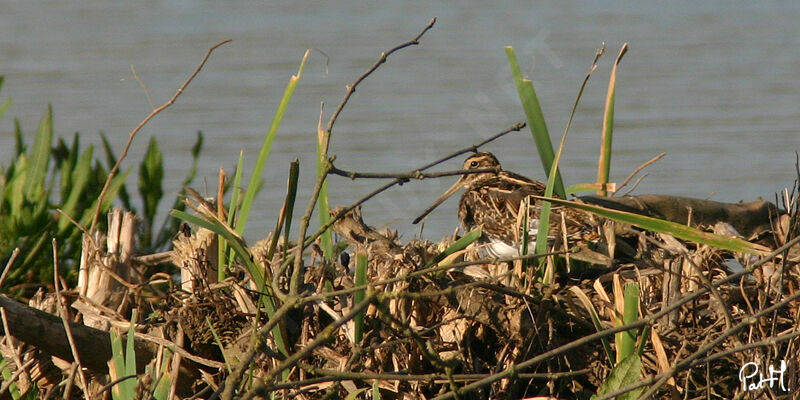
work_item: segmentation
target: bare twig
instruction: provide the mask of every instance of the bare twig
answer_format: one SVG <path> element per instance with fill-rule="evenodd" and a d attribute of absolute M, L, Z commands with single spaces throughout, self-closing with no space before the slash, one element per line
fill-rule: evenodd
<path fill-rule="evenodd" d="M 407 181 L 414 179 L 420 180 L 425 179 L 464 175 L 476 173 L 495 172 L 499 172 L 498 168 L 484 168 L 468 170 L 461 170 L 447 171 L 432 173 L 424 173 L 419 170 L 405 173 L 377 173 L 350 171 L 340 169 L 332 167 L 329 173 L 332 174 L 353 179 L 363 178 L 370 179 L 399 179 Z"/>
<path fill-rule="evenodd" d="M 20 252 L 20 248 L 15 248 L 13 251 L 0 276 L 0 289 L 5 281 L 9 272 L 10 272 L 11 268 L 14 263 Z"/>
<path fill-rule="evenodd" d="M 11 335 L 5 335 L 6 343 L 6 347 L 10 350 L 11 356 L 13 360 L 17 367 L 18 371 L 16 372 L 26 372 L 26 368 L 22 362 L 21 353 L 21 347 L 16 345 Z M 0 308 L 0 317 L 2 320 L 2 325 L 5 332 L 10 332 L 9 324 L 8 319 L 5 308 Z M 26 374 L 26 376 L 29 380 L 30 374 Z M 10 380 L 13 381 L 18 378 L 15 378 Z M 2 392 L 0 390 L 0 395 Z"/>
<path fill-rule="evenodd" d="M 645 168 L 650 165 L 664 157 L 666 154 L 666 152 L 663 152 L 644 163 L 635 169 L 616 189 L 615 193 L 619 192 L 619 190 L 628 184 L 632 179 L 634 177 Z"/>
<path fill-rule="evenodd" d="M 132 74 L 132 78 L 136 81 L 143 90 L 150 106 L 151 110 L 155 108 L 152 98 L 145 84 L 139 77 L 135 69 L 133 64 L 130 65 Z M 120 81 L 125 81 L 131 78 L 124 78 Z"/>
<path fill-rule="evenodd" d="M 89 231 L 94 232 L 99 219 L 103 201 L 112 180 L 118 171 L 121 164 L 128 152 L 137 133 L 154 117 L 162 111 L 172 105 L 201 70 L 213 51 L 222 45 L 231 41 L 231 39 L 226 39 L 211 47 L 195 70 L 168 101 L 159 107 L 154 109 L 129 133 L 129 137 L 122 153 L 117 161 L 110 171 L 97 201 L 97 207 Z"/>
<path fill-rule="evenodd" d="M 80 382 L 85 395 L 89 398 L 90 394 L 88 392 L 88 382 L 83 371 L 77 348 L 68 319 L 68 311 L 61 296 L 61 292 L 59 280 L 59 265 L 57 243 L 56 239 L 53 237 L 52 242 L 54 270 L 54 288 L 61 317 L 63 323 L 70 348 L 75 364 L 78 366 L 77 371 Z"/>
<path fill-rule="evenodd" d="M 383 52 L 376 62 L 363 74 L 355 80 L 353 84 L 346 86 L 346 92 L 343 98 L 330 118 L 326 128 L 326 133 L 329 138 L 331 133 L 332 133 L 333 127 L 339 115 L 360 83 L 369 76 L 384 63 L 385 63 L 389 55 L 404 48 L 411 46 L 418 45 L 421 38 L 425 33 L 433 27 L 436 21 L 436 18 L 432 18 L 428 24 L 416 37 L 409 41 L 398 45 L 386 52 Z"/>

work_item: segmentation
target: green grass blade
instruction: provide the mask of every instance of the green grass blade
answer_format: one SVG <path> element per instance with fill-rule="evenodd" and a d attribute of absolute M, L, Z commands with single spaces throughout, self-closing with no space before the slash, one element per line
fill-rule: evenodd
<path fill-rule="evenodd" d="M 49 105 L 47 110 L 41 120 L 37 132 L 32 150 L 30 161 L 31 163 L 27 172 L 25 190 L 26 197 L 29 199 L 40 199 L 43 195 L 52 147 L 53 134 L 52 123 L 52 106 Z"/>
<path fill-rule="evenodd" d="M 159 150 L 158 145 L 154 136 L 152 136 L 142 162 L 139 164 L 139 172 L 138 189 L 143 202 L 144 233 L 142 240 L 145 245 L 150 246 L 152 242 L 153 226 L 159 203 L 163 196 L 163 189 L 162 189 L 164 173 L 163 162 L 163 155 Z"/>
<path fill-rule="evenodd" d="M 673 222 L 636 214 L 627 212 L 614 210 L 598 206 L 559 199 L 536 196 L 531 196 L 542 200 L 546 200 L 558 204 L 590 212 L 605 218 L 633 225 L 649 231 L 669 234 L 677 238 L 732 251 L 748 253 L 758 255 L 764 255 L 768 253 L 768 249 L 760 245 L 736 238 L 732 238 L 701 231 L 695 228 Z"/>
<path fill-rule="evenodd" d="M 479 227 L 469 232 L 464 235 L 446 249 L 427 264 L 426 267 L 429 267 L 435 265 L 446 258 L 448 256 L 467 247 L 470 244 L 481 237 L 482 231 Z"/>
<path fill-rule="evenodd" d="M 600 158 L 598 162 L 598 183 L 600 187 L 597 194 L 605 197 L 608 193 L 606 186 L 609 180 L 613 131 L 613 127 L 615 100 L 616 80 L 618 66 L 621 59 L 627 51 L 627 42 L 622 47 L 612 69 L 608 87 L 604 113 Z"/>
<path fill-rule="evenodd" d="M 367 280 L 368 257 L 366 251 L 360 249 L 356 254 L 355 286 L 362 286 L 366 284 Z M 354 332 L 354 342 L 357 344 L 361 342 L 363 337 L 365 310 L 357 314 L 354 318 L 354 323 L 355 327 Z M 354 292 L 353 305 L 357 304 L 363 301 L 365 297 L 365 288 Z"/>
<path fill-rule="evenodd" d="M 599 314 L 591 300 L 578 286 L 572 286 L 568 288 L 569 293 L 578 298 L 589 314 L 592 323 L 596 330 L 599 332 L 604 330 L 600 318 Z M 610 366 L 613 367 L 615 364 L 615 360 L 608 337 L 602 337 L 601 340 L 603 347 L 605 353 Z"/>
<path fill-rule="evenodd" d="M 229 226 L 235 226 L 235 222 L 240 210 L 239 203 L 241 192 L 242 173 L 244 164 L 244 152 L 240 151 L 233 183 L 231 199 L 228 208 L 228 217 L 227 222 Z M 235 257 L 235 252 L 229 250 L 226 241 L 221 241 L 218 247 L 220 256 L 228 255 L 227 257 L 227 261 L 224 266 L 226 267 L 231 265 Z M 218 277 L 220 281 L 224 280 L 225 274 L 225 268 L 221 268 L 218 272 Z M 220 260 L 226 260 L 223 256 Z"/>
<path fill-rule="evenodd" d="M 575 184 L 570 186 L 566 188 L 567 195 L 572 195 L 578 193 L 583 193 L 596 192 L 600 186 L 596 183 L 584 183 L 582 184 Z"/>
<path fill-rule="evenodd" d="M 532 133 L 543 166 L 546 173 L 550 173 L 555 156 L 551 140 L 547 128 L 543 114 L 531 80 L 523 78 L 513 47 L 507 45 L 505 49 L 511 70 L 527 120 L 528 126 Z M 559 197 L 565 198 L 565 192 L 560 173 L 556 168 L 555 188 L 554 191 Z"/>
<path fill-rule="evenodd" d="M 299 160 L 297 159 L 290 163 L 286 197 L 279 216 L 267 253 L 267 259 L 272 260 L 280 235 L 281 229 L 284 229 L 284 238 L 288 238 L 290 230 L 296 198 L 299 176 Z M 288 246 L 283 246 L 285 251 Z M 283 259 L 287 259 L 285 253 Z"/>
<path fill-rule="evenodd" d="M 378 382 L 380 381 L 376 380 L 373 382 L 372 390 L 373 388 L 373 400 L 381 400 L 382 397 L 381 396 Z"/>
<path fill-rule="evenodd" d="M 296 75 L 291 76 L 268 131 L 265 137 L 257 160 L 251 175 L 249 183 L 243 199 L 239 217 L 236 227 L 238 233 L 243 234 L 254 198 L 267 160 L 274 140 L 289 103 L 299 80 L 310 52 L 308 49 L 302 59 Z"/>
<path fill-rule="evenodd" d="M 112 361 L 110 367 L 110 377 L 115 380 L 131 375 L 127 372 L 126 361 L 126 355 L 123 349 L 122 338 L 114 329 L 109 330 L 112 354 Z M 130 378 L 118 383 L 111 388 L 112 392 L 112 398 L 115 400 L 131 400 L 135 399 L 136 387 L 136 379 Z M 134 375 L 135 373 L 135 364 L 134 366 Z"/>
<path fill-rule="evenodd" d="M 228 358 L 226 354 L 225 349 L 218 334 L 216 330 L 213 326 L 208 316 L 206 316 L 205 321 L 210 330 L 215 341 L 221 353 L 226 367 L 228 371 L 228 375 L 232 373 L 232 369 Z"/>
<path fill-rule="evenodd" d="M 553 197 L 554 192 L 562 198 L 566 198 L 564 192 L 563 185 L 559 180 L 558 167 L 570 127 L 584 90 L 591 75 L 596 68 L 598 59 L 604 53 L 604 48 L 597 51 L 593 62 L 577 93 L 568 121 L 563 132 L 557 152 L 554 157 L 552 164 L 548 173 L 548 179 L 545 194 L 546 197 Z M 541 206 L 541 210 L 539 216 L 539 228 L 537 232 L 536 243 L 536 254 L 543 254 L 547 252 L 547 240 L 549 236 L 549 230 L 551 203 L 543 201 Z M 547 268 L 542 268 L 547 261 L 547 258 L 542 258 L 539 263 L 539 277 L 545 284 L 549 284 L 551 279 L 554 275 L 554 263 L 549 263 Z M 560 188 L 560 192 L 556 191 Z"/>
<path fill-rule="evenodd" d="M 631 282 L 624 285 L 624 295 L 623 315 L 621 321 L 618 319 L 619 326 L 631 324 L 637 321 L 638 317 L 639 295 L 639 287 L 638 283 Z M 637 336 L 637 328 L 617 333 L 617 349 L 618 347 L 617 358 L 619 361 L 635 353 L 636 340 Z"/>
<path fill-rule="evenodd" d="M 131 318 L 126 340 L 125 369 L 125 375 L 136 375 L 136 365 L 135 342 L 134 334 L 135 332 L 134 328 L 137 315 L 137 310 L 133 308 Z"/>
<path fill-rule="evenodd" d="M 81 155 L 71 173 L 71 180 L 72 182 L 67 199 L 64 203 L 62 209 L 66 214 L 76 218 L 76 214 L 81 196 L 84 192 L 84 190 L 89 182 L 92 172 L 91 165 L 93 161 L 93 145 L 89 145 L 86 151 Z M 71 223 L 67 218 L 60 217 L 58 223 L 58 233 L 63 232 Z"/>
<path fill-rule="evenodd" d="M 4 114 L 12 104 L 12 99 L 8 97 L 0 106 L 0 120 Z M 0 75 L 0 88 L 1 90 L 4 82 L 4 76 Z"/>
<path fill-rule="evenodd" d="M 320 226 L 326 226 L 330 220 L 329 201 L 327 187 L 327 180 L 322 182 L 317 201 L 317 207 Z M 317 179 L 322 179 L 325 172 L 327 161 L 324 147 L 326 146 L 324 132 L 321 126 L 318 129 L 317 154 Z M 331 261 L 334 256 L 332 236 L 331 230 L 327 229 L 322 234 L 320 238 L 320 244 L 323 251 L 323 256 L 327 261 Z"/>

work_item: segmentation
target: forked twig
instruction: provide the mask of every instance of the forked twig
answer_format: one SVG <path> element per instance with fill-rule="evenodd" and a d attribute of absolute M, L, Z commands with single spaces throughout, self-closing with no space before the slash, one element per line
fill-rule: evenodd
<path fill-rule="evenodd" d="M 616 194 L 623 187 L 627 185 L 635 176 L 645 168 L 650 165 L 654 163 L 662 158 L 666 155 L 666 152 L 663 152 L 649 160 L 638 167 L 616 188 Z"/>
<path fill-rule="evenodd" d="M 388 56 L 395 52 L 407 47 L 419 44 L 419 41 L 424 34 L 433 27 L 437 19 L 436 18 L 432 18 L 427 25 L 416 37 L 409 41 L 395 47 L 386 52 L 383 52 L 376 62 L 363 74 L 355 80 L 353 84 L 346 86 L 346 92 L 344 97 L 330 118 L 326 128 L 326 134 L 329 136 L 339 115 L 347 103 L 359 84 L 376 70 L 387 60 Z"/>
<path fill-rule="evenodd" d="M 129 137 L 122 153 L 115 164 L 110 171 L 99 196 L 96 210 L 89 231 L 94 232 L 99 219 L 100 214 L 103 201 L 112 180 L 118 171 L 122 162 L 126 157 L 135 136 L 142 128 L 145 124 L 162 111 L 172 105 L 201 70 L 213 51 L 222 45 L 232 41 L 231 39 L 227 39 L 218 43 L 210 48 L 198 66 L 185 82 L 180 86 L 172 97 L 165 103 L 159 107 L 154 109 L 129 133 Z"/>

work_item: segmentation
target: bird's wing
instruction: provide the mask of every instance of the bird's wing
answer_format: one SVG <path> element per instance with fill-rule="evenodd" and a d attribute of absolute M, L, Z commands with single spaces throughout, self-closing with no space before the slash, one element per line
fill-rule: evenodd
<path fill-rule="evenodd" d="M 525 198 L 530 195 L 542 195 L 544 191 L 544 184 L 514 174 L 499 177 L 488 181 L 477 187 L 469 188 L 462 197 L 459 208 L 459 213 L 465 229 L 471 229 L 476 226 L 482 226 L 485 234 L 510 244 L 518 239 L 515 235 L 515 229 L 509 229 L 518 224 L 517 219 L 520 205 Z"/>

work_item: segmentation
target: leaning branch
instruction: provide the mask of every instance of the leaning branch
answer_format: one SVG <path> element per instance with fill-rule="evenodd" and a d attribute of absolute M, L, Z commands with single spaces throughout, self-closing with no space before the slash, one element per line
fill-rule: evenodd
<path fill-rule="evenodd" d="M 129 133 L 129 137 L 122 153 L 117 161 L 110 171 L 105 182 L 102 190 L 98 198 L 96 210 L 89 231 L 93 232 L 98 222 L 104 198 L 109 188 L 111 182 L 118 171 L 122 162 L 126 157 L 136 134 L 154 117 L 162 111 L 172 105 L 201 70 L 213 51 L 222 45 L 232 41 L 230 39 L 226 39 L 213 46 L 209 49 L 199 65 L 189 77 L 178 89 L 172 97 L 165 103 L 161 106 L 153 110 Z"/>

